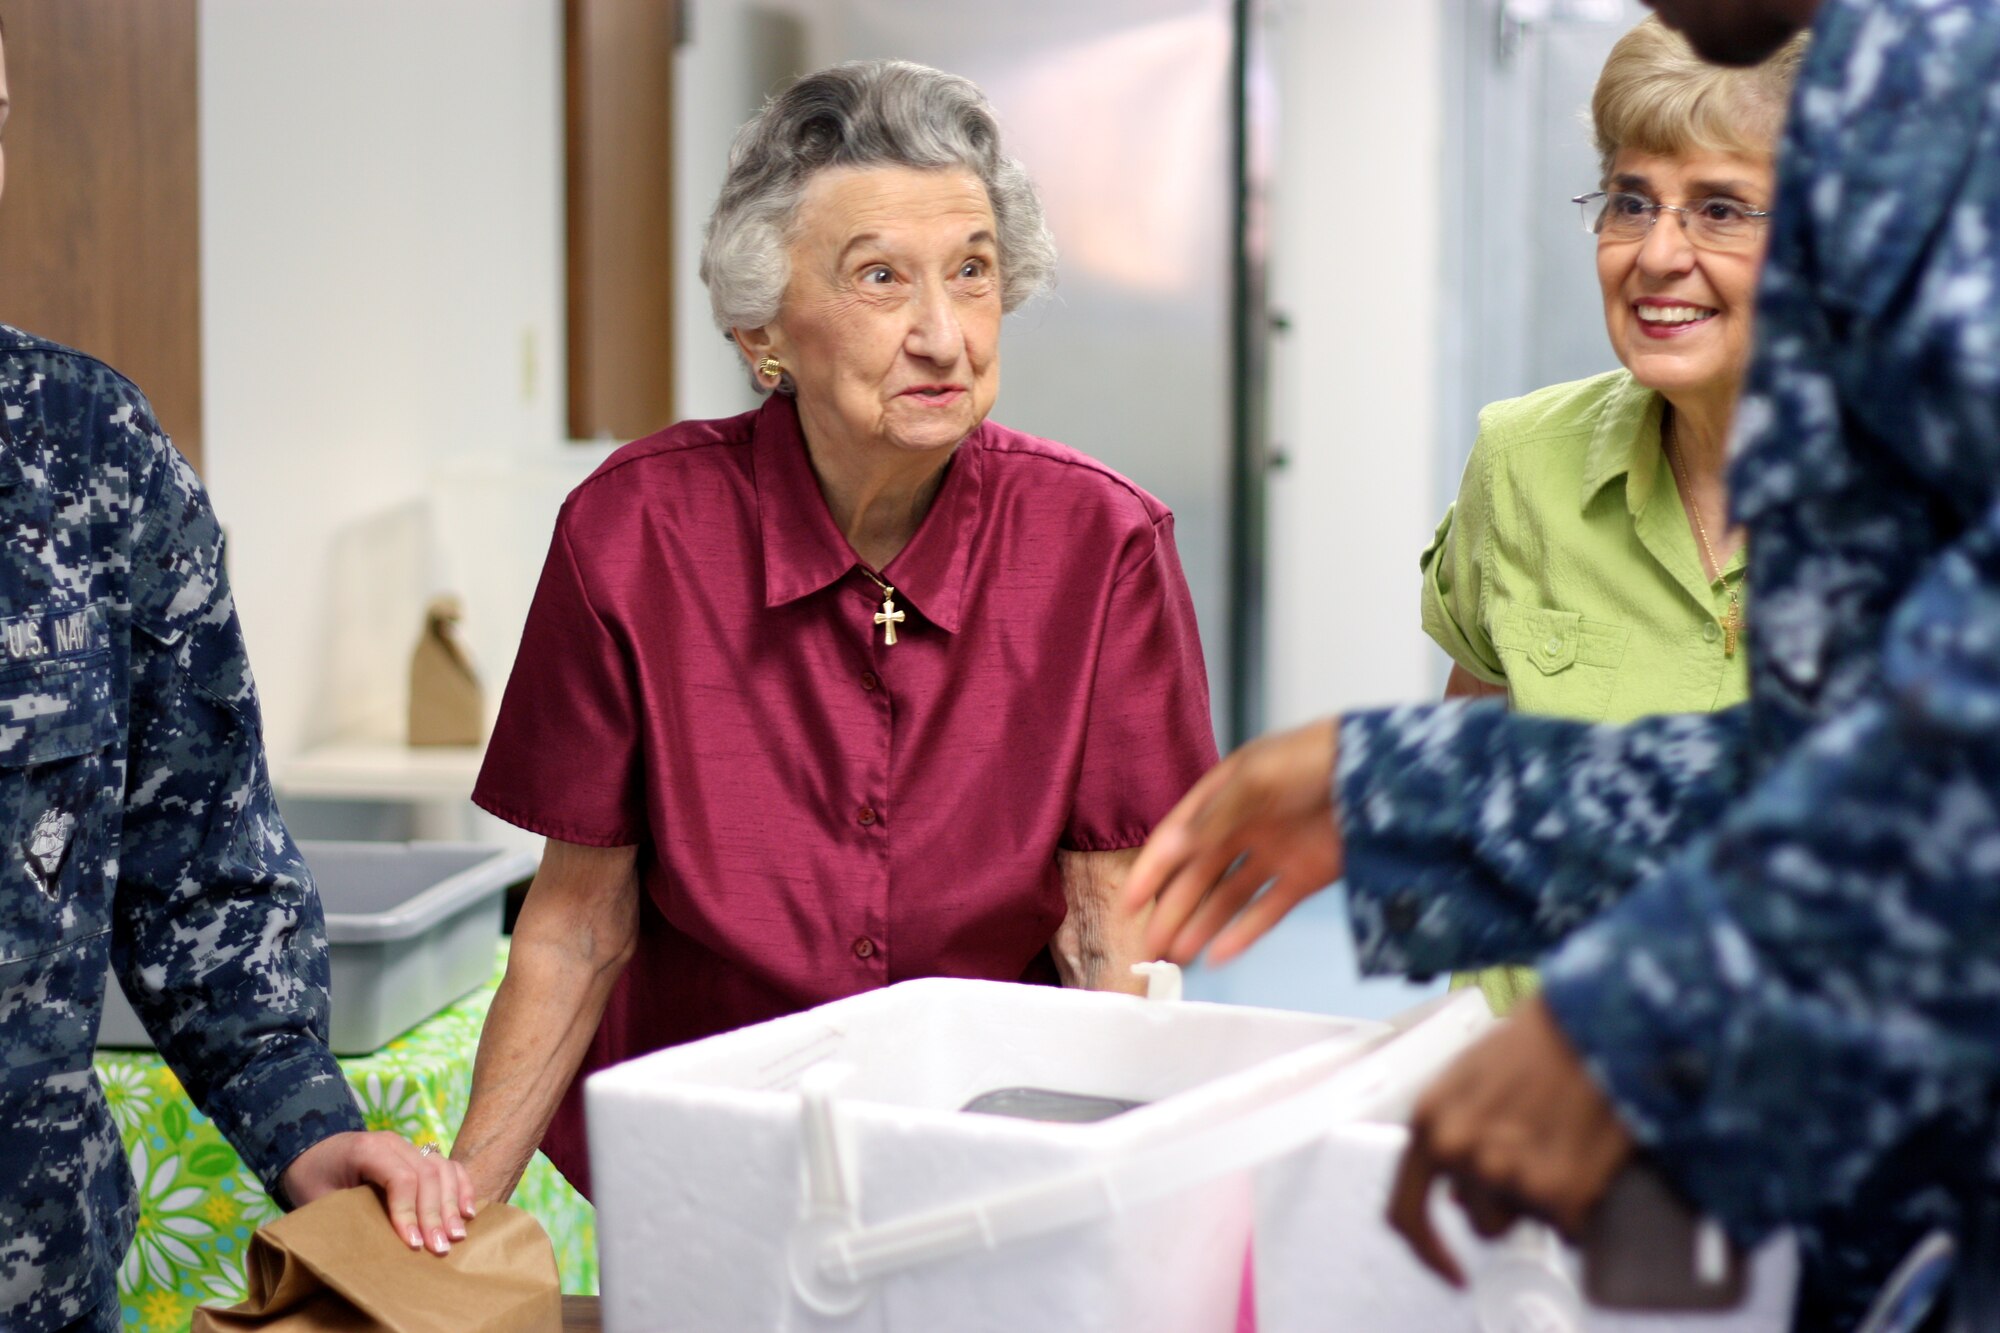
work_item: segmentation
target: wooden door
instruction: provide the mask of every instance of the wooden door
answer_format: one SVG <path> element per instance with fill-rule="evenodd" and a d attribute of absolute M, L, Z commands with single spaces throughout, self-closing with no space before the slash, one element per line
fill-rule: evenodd
<path fill-rule="evenodd" d="M 671 197 L 673 64 L 677 40 L 675 0 L 566 0 L 569 433 L 574 439 L 636 438 L 672 423 L 673 242 Z"/>
<path fill-rule="evenodd" d="M 6 190 L 0 205 L 0 320 L 99 356 L 132 378 L 150 398 L 163 425 L 190 459 L 199 463 L 202 424 L 198 151 L 197 0 L 9 0 L 0 6 L 12 110 L 5 132 Z"/>

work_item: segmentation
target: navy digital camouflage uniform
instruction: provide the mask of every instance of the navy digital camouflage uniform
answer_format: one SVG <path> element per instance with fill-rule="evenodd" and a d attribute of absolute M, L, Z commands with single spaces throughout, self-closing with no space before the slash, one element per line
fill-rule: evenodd
<path fill-rule="evenodd" d="M 222 563 L 222 535 L 199 485 L 132 384 L 95 359 L 0 326 L 0 798 L 0 1328 L 19 1333 L 66 1327 L 120 1328 L 114 1273 L 136 1225 L 132 1175 L 91 1065 L 109 962 L 192 1098 L 213 1118 L 270 1190 L 297 1153 L 332 1132 L 363 1128 L 359 1112 L 326 1045 L 328 966 L 322 916 L 310 878 L 276 810 L 264 763 L 258 708 Z"/>
<path fill-rule="evenodd" d="M 1805 1221 L 1800 1328 L 1846 1327 L 1896 1251 L 1993 1189 L 1994 1100 L 2000 1081 L 2000 6 L 1992 0 L 1826 0 L 1792 105 L 1759 304 L 1758 346 L 1737 420 L 1731 503 L 1750 534 L 1752 702 L 1717 715 L 1656 718 L 1615 729 L 1456 704 L 1357 714 L 1342 723 L 1339 787 L 1356 943 L 1369 970 L 1421 974 L 1545 957 L 1546 1000 L 1634 1132 L 1692 1198 L 1746 1240 Z"/>

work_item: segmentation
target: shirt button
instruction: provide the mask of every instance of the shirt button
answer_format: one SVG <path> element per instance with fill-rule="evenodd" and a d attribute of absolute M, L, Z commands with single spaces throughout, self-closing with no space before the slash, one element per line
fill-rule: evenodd
<path fill-rule="evenodd" d="M 1704 625 L 1702 634 L 1706 642 L 1714 643 L 1720 636 L 1720 631 L 1717 625 L 1711 622 Z"/>
<path fill-rule="evenodd" d="M 864 805 L 858 809 L 856 817 L 858 822 L 863 826 L 873 826 L 878 820 L 877 812 L 871 807 Z"/>
<path fill-rule="evenodd" d="M 1544 652 L 1551 656 L 1558 654 L 1562 646 L 1562 640 L 1557 637 L 1552 637 L 1544 643 Z"/>
<path fill-rule="evenodd" d="M 852 945 L 852 951 L 857 958 L 865 960 L 873 956 L 876 951 L 876 947 L 873 941 L 866 937 L 856 938 Z"/>
<path fill-rule="evenodd" d="M 880 684 L 878 676 L 873 671 L 862 674 L 861 683 L 864 690 L 871 692 L 877 690 Z"/>

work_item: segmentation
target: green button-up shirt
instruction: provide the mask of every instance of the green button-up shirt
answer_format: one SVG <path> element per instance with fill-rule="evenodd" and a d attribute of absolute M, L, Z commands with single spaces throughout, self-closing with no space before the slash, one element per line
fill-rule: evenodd
<path fill-rule="evenodd" d="M 1722 586 L 1711 586 L 1661 443 L 1663 399 L 1623 370 L 1553 387 L 1486 407 L 1457 499 L 1423 554 L 1423 627 L 1466 671 L 1491 684 L 1504 686 L 1516 711 L 1619 724 L 1652 714 L 1714 711 L 1748 698 L 1747 652 L 1739 637 L 1732 657 L 1726 622 L 1730 592 L 1742 592 L 1744 553 L 1729 561 Z M 1460 984 L 1475 982 L 1503 1016 L 1538 986 L 1532 969 L 1506 966 L 1460 977 Z"/>
<path fill-rule="evenodd" d="M 1421 618 L 1426 632 L 1475 677 L 1506 688 L 1516 711 L 1621 723 L 1652 714 L 1713 711 L 1749 697 L 1747 652 L 1739 641 L 1730 657 L 1725 623 L 1731 591 L 1741 589 L 1743 553 L 1730 560 L 1721 586 L 1711 586 L 1660 440 L 1663 399 L 1621 370 L 1486 407 L 1458 497 L 1420 559 L 1424 580 Z"/>

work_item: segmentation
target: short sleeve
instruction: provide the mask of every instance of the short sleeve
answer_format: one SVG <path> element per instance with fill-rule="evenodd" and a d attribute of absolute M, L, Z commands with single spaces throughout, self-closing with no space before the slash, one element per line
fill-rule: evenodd
<path fill-rule="evenodd" d="M 1204 663 L 1192 602 L 1174 543 L 1171 515 L 1154 523 L 1152 548 L 1147 557 L 1121 576 L 1113 590 L 1099 645 L 1079 775 L 1069 820 L 1061 842 L 1063 850 L 1096 851 L 1136 848 L 1184 793 L 1218 760 Z"/>
<path fill-rule="evenodd" d="M 474 803 L 503 820 L 548 838 L 591 846 L 624 846 L 642 842 L 645 824 L 636 685 L 629 646 L 594 607 L 569 534 L 570 510 L 566 507 L 557 526 L 473 797 Z"/>
<path fill-rule="evenodd" d="M 1487 684 L 1506 685 L 1506 673 L 1484 625 L 1485 563 L 1494 506 L 1489 450 L 1476 445 L 1465 469 L 1457 502 L 1448 510 L 1419 560 L 1423 578 L 1421 617 L 1424 630 L 1457 664 Z"/>

